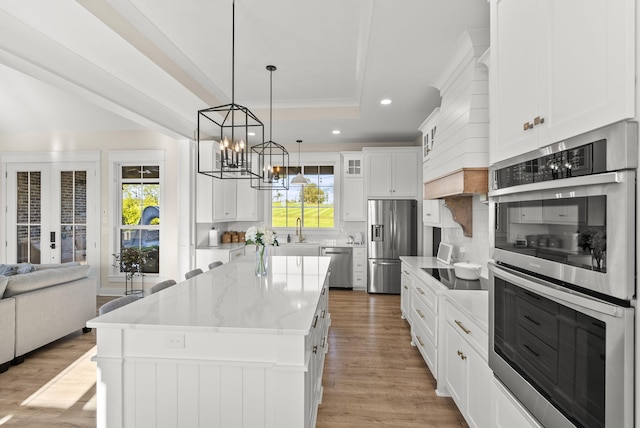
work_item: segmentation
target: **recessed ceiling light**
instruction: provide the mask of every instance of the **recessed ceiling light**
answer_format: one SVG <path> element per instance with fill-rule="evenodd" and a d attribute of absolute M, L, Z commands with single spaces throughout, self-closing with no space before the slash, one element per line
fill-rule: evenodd
<path fill-rule="evenodd" d="M 384 105 L 388 105 L 392 103 L 392 100 L 387 98 L 386 99 L 382 99 L 380 102 L 380 104 Z"/>
<path fill-rule="evenodd" d="M 337 135 L 341 133 L 341 131 L 336 129 L 337 130 L 333 130 L 332 133 L 332 134 Z"/>

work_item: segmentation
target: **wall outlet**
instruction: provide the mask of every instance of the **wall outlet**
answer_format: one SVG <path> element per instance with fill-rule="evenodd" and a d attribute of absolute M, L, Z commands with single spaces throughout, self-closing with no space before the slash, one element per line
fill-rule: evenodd
<path fill-rule="evenodd" d="M 165 337 L 165 342 L 164 344 L 165 348 L 184 348 L 185 346 L 185 338 L 184 334 L 166 334 Z"/>

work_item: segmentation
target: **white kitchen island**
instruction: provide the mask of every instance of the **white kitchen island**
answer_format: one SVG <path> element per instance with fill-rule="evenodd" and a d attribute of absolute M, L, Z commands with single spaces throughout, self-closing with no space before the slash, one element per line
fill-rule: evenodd
<path fill-rule="evenodd" d="M 305 256 L 270 257 L 268 278 L 257 278 L 254 274 L 254 256 L 245 256 L 89 321 L 86 326 L 97 329 L 97 427 L 205 427 L 298 428 L 315 426 L 317 407 L 322 397 L 322 372 L 330 318 L 328 311 L 329 257 Z"/>

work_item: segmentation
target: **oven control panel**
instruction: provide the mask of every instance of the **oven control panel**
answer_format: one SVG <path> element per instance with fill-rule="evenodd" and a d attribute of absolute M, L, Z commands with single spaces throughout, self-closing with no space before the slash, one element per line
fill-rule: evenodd
<path fill-rule="evenodd" d="M 495 171 L 495 177 L 497 189 L 532 183 L 563 179 L 606 172 L 606 140 L 603 139 L 578 147 L 549 154 L 502 168 Z"/>

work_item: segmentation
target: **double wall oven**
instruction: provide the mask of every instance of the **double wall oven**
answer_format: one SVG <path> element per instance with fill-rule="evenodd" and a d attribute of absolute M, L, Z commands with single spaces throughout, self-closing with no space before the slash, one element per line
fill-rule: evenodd
<path fill-rule="evenodd" d="M 586 427 L 629 428 L 633 426 L 634 408 L 634 350 L 636 174 L 638 154 L 638 130 L 635 122 L 621 122 L 491 166 L 490 175 L 490 236 L 492 260 L 489 265 L 490 295 L 490 348 L 489 363 L 495 375 L 545 427 Z"/>

